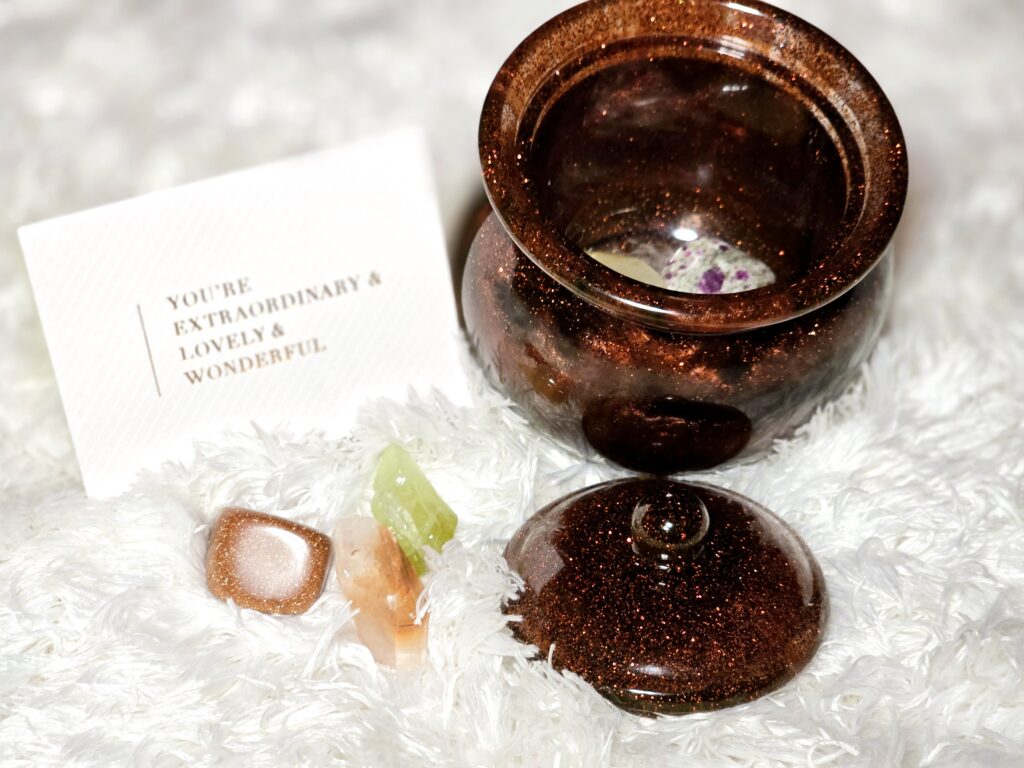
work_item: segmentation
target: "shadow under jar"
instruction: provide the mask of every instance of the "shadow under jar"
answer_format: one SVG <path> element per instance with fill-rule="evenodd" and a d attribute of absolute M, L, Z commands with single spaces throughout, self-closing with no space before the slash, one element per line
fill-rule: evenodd
<path fill-rule="evenodd" d="M 479 130 L 484 179 L 493 210 L 473 243 L 464 275 L 462 299 L 468 333 L 490 378 L 534 418 L 568 441 L 584 439 L 605 457 L 634 471 L 668 473 L 711 467 L 737 456 L 759 452 L 807 419 L 818 405 L 841 392 L 872 348 L 881 328 L 891 282 L 891 239 L 900 217 L 908 183 L 903 135 L 889 102 L 863 66 L 829 36 L 791 15 L 759 2 L 593 0 L 560 15 L 528 37 L 502 66 L 487 96 Z"/>

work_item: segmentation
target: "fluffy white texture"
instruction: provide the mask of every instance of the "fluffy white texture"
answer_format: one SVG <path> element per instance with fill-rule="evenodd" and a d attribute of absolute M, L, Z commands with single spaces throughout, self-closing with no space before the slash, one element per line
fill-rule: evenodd
<path fill-rule="evenodd" d="M 0 4 L 0 604 L 0 763 L 6 766 L 74 765 L 629 766 L 1019 766 L 1024 764 L 1024 149 L 1023 6 L 1015 0 L 877 0 L 784 4 L 836 35 L 870 67 L 893 99 L 906 129 L 914 181 L 901 234 L 894 310 L 882 343 L 853 390 L 761 461 L 703 476 L 756 498 L 795 525 L 821 560 L 832 598 L 832 615 L 824 645 L 808 669 L 776 695 L 723 712 L 655 721 L 622 715 L 577 680 L 553 672 L 512 639 L 497 607 L 516 587 L 499 557 L 504 541 L 531 512 L 564 493 L 616 473 L 538 436 L 466 366 L 478 389 L 477 406 L 462 411 L 443 402 L 367 403 L 361 421 L 346 440 L 291 434 L 267 424 L 198 448 L 193 464 L 152 473 L 120 500 L 85 501 L 13 231 L 18 224 L 340 142 L 377 128 L 418 120 L 431 129 L 447 224 L 452 231 L 477 174 L 473 142 L 480 99 L 503 57 L 523 35 L 566 3 L 397 0 L 104 3 L 16 0 Z M 348 606 L 333 584 L 308 616 L 281 619 L 235 609 L 208 596 L 202 579 L 206 526 L 219 504 L 238 503 L 283 512 L 328 532 L 340 515 L 365 511 L 365 490 L 375 453 L 392 439 L 408 447 L 461 516 L 457 540 L 434 560 L 428 587 L 431 622 L 429 665 L 419 674 L 399 675 L 377 668 L 354 639 Z"/>

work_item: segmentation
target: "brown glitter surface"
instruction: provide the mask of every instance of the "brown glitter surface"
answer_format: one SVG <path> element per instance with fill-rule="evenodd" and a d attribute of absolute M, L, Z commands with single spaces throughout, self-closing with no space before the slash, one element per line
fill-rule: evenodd
<path fill-rule="evenodd" d="M 835 40 L 790 14 L 756 1 L 740 4 L 714 0 L 593 0 L 561 14 L 526 39 L 504 64 L 488 94 L 479 131 L 485 183 L 494 212 L 476 235 L 463 276 L 462 302 L 467 330 L 488 375 L 541 424 L 574 442 L 585 438 L 604 456 L 634 470 L 667 474 L 716 465 L 739 455 L 758 453 L 805 421 L 821 403 L 841 392 L 872 348 L 882 325 L 891 279 L 890 241 L 901 214 L 907 187 L 907 160 L 900 126 L 887 99 L 865 68 Z M 604 266 L 585 253 L 590 246 L 642 239 L 670 244 L 694 235 L 730 242 L 770 266 L 777 279 L 773 284 L 730 296 L 689 294 L 641 283 Z"/>
<path fill-rule="evenodd" d="M 326 579 L 331 553 L 331 545 L 328 537 L 314 529 L 271 515 L 241 508 L 228 508 L 222 511 L 210 535 L 206 561 L 207 584 L 212 594 L 223 600 L 233 600 L 238 606 L 268 613 L 297 614 L 306 612 L 320 596 Z"/>
<path fill-rule="evenodd" d="M 537 513 L 514 536 L 504 552 L 511 568 L 521 575 L 526 587 L 504 610 L 523 619 L 510 625 L 519 640 L 536 645 L 543 657 L 551 653 L 553 666 L 578 674 L 617 705 L 639 714 L 674 714 L 715 709 L 754 699 L 784 684 L 809 662 L 819 643 L 827 617 L 827 597 L 821 570 L 800 538 L 780 519 L 744 497 L 708 486 L 660 480 L 630 479 L 607 483 L 567 496 Z"/>
<path fill-rule="evenodd" d="M 671 473 L 709 467 L 739 455 L 757 454 L 804 422 L 819 405 L 842 392 L 870 352 L 881 329 L 891 280 L 891 259 L 886 258 L 858 286 L 815 312 L 764 328 L 723 335 L 666 332 L 603 312 L 551 279 L 510 241 L 494 216 L 482 228 L 466 268 L 463 303 L 470 338 L 489 377 L 541 425 L 572 443 L 585 434 L 595 448 L 612 461 L 642 472 Z"/>

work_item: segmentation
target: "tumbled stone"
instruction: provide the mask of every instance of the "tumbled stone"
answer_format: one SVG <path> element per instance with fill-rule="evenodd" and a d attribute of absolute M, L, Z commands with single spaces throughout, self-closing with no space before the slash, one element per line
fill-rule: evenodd
<path fill-rule="evenodd" d="M 343 593 L 357 611 L 354 620 L 359 640 L 368 648 L 379 663 L 395 667 L 410 667 L 422 663 L 426 642 L 426 617 L 419 623 L 416 619 L 416 602 L 422 590 L 421 581 L 390 530 L 368 517 L 349 517 L 341 520 L 334 533 L 337 575 Z"/>
<path fill-rule="evenodd" d="M 393 444 L 383 451 L 379 459 L 374 479 L 374 494 L 371 504 L 371 511 L 375 519 L 393 531 L 400 547 L 420 576 L 427 570 L 422 551 L 425 545 L 439 551 L 454 534 L 458 520 L 451 508 L 443 501 L 415 462 L 403 448 Z"/>
<path fill-rule="evenodd" d="M 275 516 L 241 508 L 229 508 L 222 511 L 211 532 L 206 561 L 207 584 L 212 594 L 223 600 L 233 600 L 238 606 L 267 613 L 298 614 L 307 611 L 321 594 L 327 575 L 331 550 L 330 539 L 316 530 Z"/>
<path fill-rule="evenodd" d="M 676 249 L 668 259 L 663 274 L 669 288 L 679 292 L 702 294 L 728 294 L 746 292 L 773 284 L 776 280 L 775 274 L 765 262 L 718 238 L 699 236 Z"/>

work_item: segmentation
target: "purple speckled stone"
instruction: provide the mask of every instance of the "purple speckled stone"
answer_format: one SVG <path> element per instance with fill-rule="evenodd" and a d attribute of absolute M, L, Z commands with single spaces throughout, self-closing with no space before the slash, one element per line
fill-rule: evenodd
<path fill-rule="evenodd" d="M 698 289 L 701 293 L 708 294 L 715 294 L 720 292 L 725 280 L 725 274 L 716 266 L 706 271 L 698 284 Z"/>

